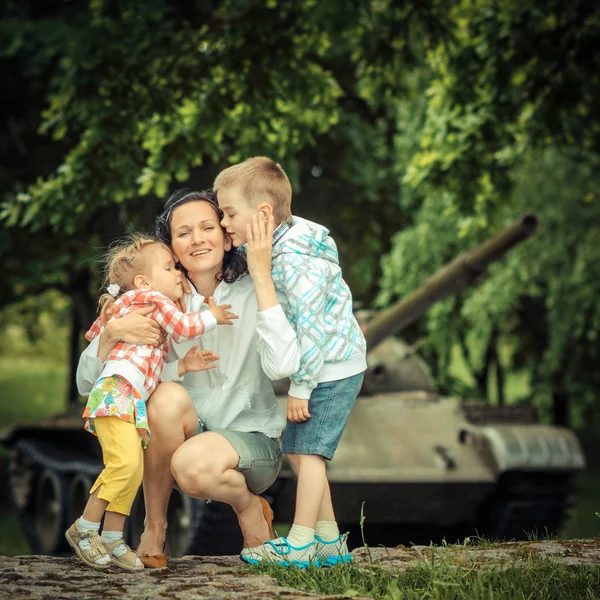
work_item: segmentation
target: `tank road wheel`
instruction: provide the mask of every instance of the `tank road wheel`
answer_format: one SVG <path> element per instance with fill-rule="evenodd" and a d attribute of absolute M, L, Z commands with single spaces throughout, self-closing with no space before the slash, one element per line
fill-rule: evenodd
<path fill-rule="evenodd" d="M 93 483 L 92 479 L 88 475 L 80 473 L 74 476 L 69 486 L 68 493 L 67 526 L 68 526 L 81 516 L 89 498 L 89 492 Z"/>
<path fill-rule="evenodd" d="M 478 533 L 489 539 L 524 540 L 533 535 L 551 535 L 559 532 L 571 506 L 572 482 L 573 472 L 505 472 L 500 478 L 497 490 L 482 508 Z"/>
<path fill-rule="evenodd" d="M 189 531 L 189 545 L 185 553 L 199 555 L 233 555 L 241 553 L 243 539 L 237 518 L 233 510 L 229 505 L 215 501 L 209 502 L 202 500 L 191 500 L 192 515 Z"/>
<path fill-rule="evenodd" d="M 43 554 L 52 554 L 64 550 L 66 545 L 64 534 L 66 527 L 67 485 L 63 476 L 50 469 L 44 469 L 41 474 L 36 487 L 36 494 L 34 502 L 34 519 L 35 529 L 39 543 L 38 551 Z"/>
<path fill-rule="evenodd" d="M 174 487 L 170 498 L 167 516 L 167 551 L 169 556 L 180 557 L 188 554 L 203 555 L 228 555 L 239 554 L 242 547 L 242 536 L 235 514 L 230 506 L 217 502 L 208 502 L 190 498 Z M 136 548 L 144 529 L 145 510 L 143 494 L 141 490 L 134 503 L 128 523 L 128 538 L 132 547 Z"/>
<path fill-rule="evenodd" d="M 40 547 L 39 542 L 32 518 L 33 514 L 35 483 L 39 474 L 38 466 L 36 465 L 31 457 L 18 450 L 13 453 L 9 468 L 9 487 L 11 494 L 11 500 L 17 512 L 22 531 L 24 533 L 32 553 L 36 554 L 40 554 Z"/>
<path fill-rule="evenodd" d="M 189 539 L 190 533 L 189 529 L 192 515 L 192 504 L 194 501 L 179 490 L 174 488 L 170 498 L 167 513 L 167 547 L 169 556 L 180 557 L 188 553 Z"/>
<path fill-rule="evenodd" d="M 137 548 L 139 544 L 141 536 L 144 530 L 145 508 L 143 489 L 140 488 L 132 506 L 129 518 L 127 519 L 125 528 L 125 538 L 128 544 L 133 548 Z"/>

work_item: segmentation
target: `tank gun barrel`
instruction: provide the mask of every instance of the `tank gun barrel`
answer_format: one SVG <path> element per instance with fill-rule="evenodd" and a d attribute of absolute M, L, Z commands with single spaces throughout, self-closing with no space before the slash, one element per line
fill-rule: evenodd
<path fill-rule="evenodd" d="M 424 284 L 394 305 L 384 311 L 367 324 L 365 334 L 368 349 L 371 350 L 386 338 L 399 332 L 411 324 L 418 318 L 433 304 L 446 298 L 471 284 L 493 262 L 499 259 L 507 252 L 536 231 L 538 220 L 534 214 L 527 214 L 483 244 L 473 249 L 460 254 L 436 273 L 426 280 Z"/>

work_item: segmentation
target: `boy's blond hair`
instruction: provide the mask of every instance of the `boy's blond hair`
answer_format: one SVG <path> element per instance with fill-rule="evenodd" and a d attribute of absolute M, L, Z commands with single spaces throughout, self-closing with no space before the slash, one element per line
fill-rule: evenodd
<path fill-rule="evenodd" d="M 113 243 L 109 248 L 104 260 L 105 266 L 105 272 L 104 289 L 113 284 L 120 286 L 115 296 L 109 293 L 103 293 L 99 299 L 100 314 L 104 323 L 108 322 L 109 316 L 108 309 L 115 301 L 118 296 L 134 289 L 134 281 L 136 276 L 142 274 L 147 275 L 152 263 L 145 251 L 150 247 L 163 247 L 170 252 L 168 246 L 155 237 L 141 233 L 131 233 L 126 237 Z"/>
<path fill-rule="evenodd" d="M 273 212 L 276 224 L 291 221 L 291 211 L 292 189 L 290 182 L 283 168 L 276 162 L 266 157 L 254 157 L 245 160 L 222 171 L 216 178 L 214 182 L 214 190 L 218 195 L 219 189 L 239 187 L 246 200 L 250 203 L 257 205 L 262 202 L 268 202 L 273 208 Z"/>

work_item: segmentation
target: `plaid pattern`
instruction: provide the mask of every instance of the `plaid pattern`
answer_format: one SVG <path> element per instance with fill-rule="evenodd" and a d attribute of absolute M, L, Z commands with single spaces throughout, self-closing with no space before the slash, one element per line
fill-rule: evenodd
<path fill-rule="evenodd" d="M 192 339 L 204 333 L 205 325 L 200 313 L 195 312 L 189 313 L 182 313 L 172 301 L 162 294 L 154 291 L 140 290 L 132 290 L 122 295 L 115 301 L 114 305 L 116 312 L 111 318 L 120 318 L 126 314 L 149 304 L 155 304 L 157 309 L 148 316 L 155 320 L 167 334 L 167 339 L 161 344 L 157 346 L 147 345 L 133 345 L 120 342 L 115 345 L 106 361 L 117 361 L 126 360 L 135 366 L 143 375 L 145 379 L 144 386 L 149 396 L 159 383 L 171 339 L 176 342 L 186 339 Z M 99 316 L 84 337 L 91 342 L 96 337 L 101 334 L 104 328 L 104 324 Z"/>
<path fill-rule="evenodd" d="M 341 363 L 360 353 L 366 352 L 366 343 L 362 332 L 353 314 L 351 292 L 343 279 L 338 260 L 337 248 L 327 229 L 318 225 L 294 216 L 294 225 L 287 236 L 288 228 L 283 228 L 273 250 L 272 275 L 276 290 L 285 293 L 280 302 L 290 323 L 295 330 L 301 347 L 302 356 L 298 372 L 289 378 L 294 384 L 312 390 L 316 387 L 325 363 Z"/>

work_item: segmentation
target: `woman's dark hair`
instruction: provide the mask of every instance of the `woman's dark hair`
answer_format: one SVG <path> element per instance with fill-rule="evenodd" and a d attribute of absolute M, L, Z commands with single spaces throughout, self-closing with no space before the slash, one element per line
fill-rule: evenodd
<path fill-rule="evenodd" d="M 188 188 L 183 188 L 174 192 L 165 203 L 162 212 L 156 219 L 156 235 L 158 239 L 172 247 L 171 226 L 171 219 L 173 211 L 177 208 L 190 202 L 207 202 L 216 212 L 219 223 L 223 217 L 223 213 L 218 204 L 216 195 L 213 190 L 195 191 Z M 248 272 L 246 257 L 236 250 L 225 251 L 221 274 L 217 277 L 219 281 L 223 280 L 227 283 L 233 283 Z M 178 262 L 179 268 L 187 275 L 185 268 Z"/>

